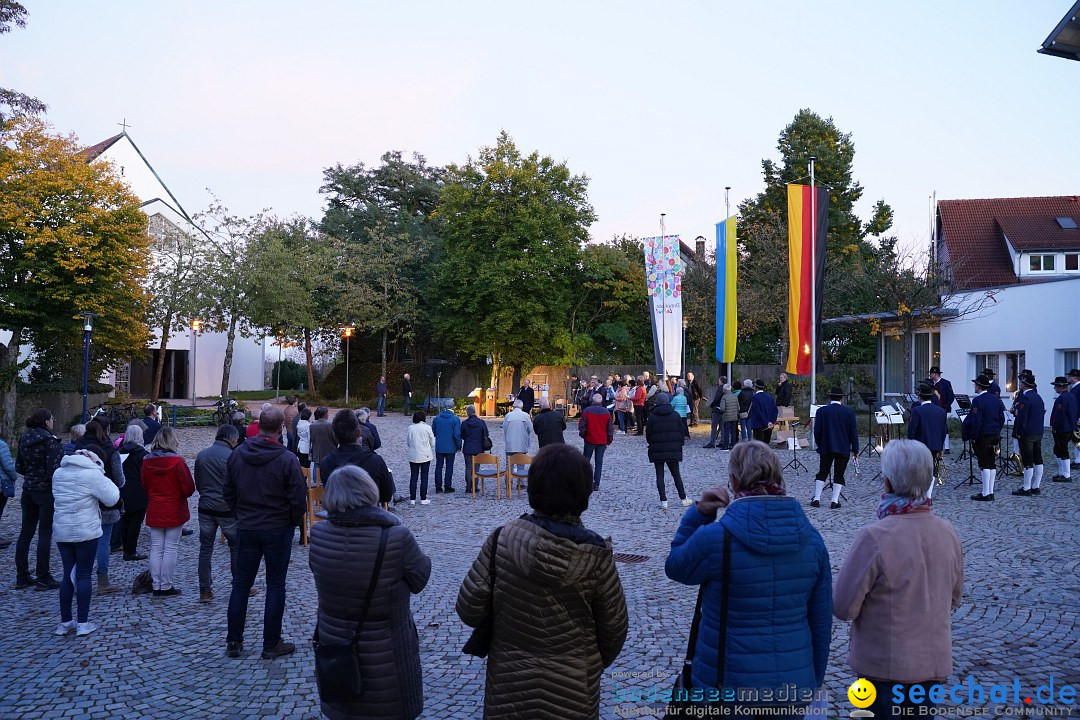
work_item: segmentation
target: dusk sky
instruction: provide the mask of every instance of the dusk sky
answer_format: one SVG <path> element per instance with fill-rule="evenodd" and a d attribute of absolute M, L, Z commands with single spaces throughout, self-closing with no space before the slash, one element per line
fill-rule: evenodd
<path fill-rule="evenodd" d="M 280 215 L 321 216 L 321 170 L 335 163 L 376 163 L 385 150 L 419 151 L 435 164 L 463 162 L 505 128 L 522 150 L 551 155 L 591 178 L 590 196 L 599 217 L 592 238 L 657 234 L 662 211 L 670 233 L 713 236 L 713 223 L 724 218 L 724 185 L 730 185 L 732 206 L 762 189 L 761 158 L 778 158 L 777 135 L 801 108 L 812 108 L 854 135 L 856 177 L 865 186 L 862 215 L 881 197 L 896 209 L 895 232 L 907 246 L 927 242 L 930 194 L 945 198 L 1080 194 L 1080 63 L 1035 53 L 1071 5 L 1071 0 L 874 3 L 864 2 L 479 3 L 475 2 L 95 2 L 25 0 L 29 25 L 0 37 L 0 85 L 36 96 L 49 105 L 48 122 L 90 145 L 116 133 L 126 117 L 132 137 L 190 213 L 206 208 L 209 187 L 236 213 L 249 214 L 267 206 Z"/>

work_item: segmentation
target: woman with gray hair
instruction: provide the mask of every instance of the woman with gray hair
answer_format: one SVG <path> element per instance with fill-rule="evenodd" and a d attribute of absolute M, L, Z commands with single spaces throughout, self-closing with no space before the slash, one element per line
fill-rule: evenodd
<path fill-rule="evenodd" d="M 363 695 L 355 702 L 321 702 L 322 712 L 332 720 L 355 718 L 415 718 L 423 711 L 423 689 L 417 633 L 410 608 L 410 594 L 419 594 L 427 584 L 431 570 L 430 558 L 420 549 L 411 531 L 394 515 L 378 507 L 379 491 L 373 479 L 362 469 L 351 465 L 338 468 L 327 479 L 323 504 L 329 521 L 316 523 L 311 530 L 309 560 L 318 595 L 317 641 L 322 644 L 348 644 L 356 637 L 363 680 Z"/>
<path fill-rule="evenodd" d="M 740 434 L 740 439 L 745 442 L 752 439 L 749 416 L 754 393 L 753 381 L 749 379 L 745 379 L 742 383 L 742 389 L 737 393 L 738 397 L 739 409 L 738 415 Z"/>
<path fill-rule="evenodd" d="M 906 700 L 909 686 L 942 681 L 952 673 L 951 636 L 951 612 L 959 606 L 963 587 L 963 553 L 956 532 L 949 522 L 932 514 L 927 491 L 933 479 L 934 459 L 925 445 L 915 440 L 900 439 L 889 442 L 881 454 L 881 471 L 884 478 L 884 492 L 877 508 L 878 521 L 859 530 L 833 585 L 833 614 L 839 619 L 852 621 L 848 664 L 854 672 L 882 689 L 869 709 L 878 717 L 892 716 L 894 686 L 901 686 Z M 906 701 L 900 706 L 915 707 Z"/>

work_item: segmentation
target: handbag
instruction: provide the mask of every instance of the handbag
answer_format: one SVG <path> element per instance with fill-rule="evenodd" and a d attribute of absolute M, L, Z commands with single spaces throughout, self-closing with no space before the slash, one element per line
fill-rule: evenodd
<path fill-rule="evenodd" d="M 324 702 L 336 704 L 358 703 L 363 696 L 363 685 L 359 651 L 359 639 L 380 573 L 385 552 L 389 527 L 382 527 L 379 547 L 374 568 L 364 601 L 360 618 L 354 631 L 352 639 L 347 643 L 321 643 L 317 622 L 312 644 L 315 655 L 315 673 L 320 699 Z"/>
<path fill-rule="evenodd" d="M 483 619 L 472 632 L 463 649 L 463 653 L 482 658 L 486 658 L 490 649 L 494 630 L 494 596 L 496 572 L 496 559 L 499 537 L 502 527 L 497 527 L 494 532 L 492 538 L 491 552 L 489 560 L 489 606 Z"/>
<path fill-rule="evenodd" d="M 482 440 L 482 448 L 485 452 L 492 450 L 493 444 L 489 434 L 486 427 L 486 425 L 484 429 L 484 434 Z"/>
<path fill-rule="evenodd" d="M 677 676 L 671 692 L 671 699 L 666 709 L 665 719 L 673 719 L 699 716 L 693 709 L 702 706 L 719 705 L 721 701 L 714 703 L 703 700 L 690 700 L 693 689 L 691 677 L 692 665 L 695 654 L 701 618 L 702 602 L 706 587 L 702 584 L 698 594 L 682 671 Z M 717 688 L 723 688 L 724 669 L 726 650 L 726 635 L 728 615 L 728 597 L 730 566 L 731 536 L 729 532 L 725 531 L 722 568 L 720 622 L 718 648 Z"/>

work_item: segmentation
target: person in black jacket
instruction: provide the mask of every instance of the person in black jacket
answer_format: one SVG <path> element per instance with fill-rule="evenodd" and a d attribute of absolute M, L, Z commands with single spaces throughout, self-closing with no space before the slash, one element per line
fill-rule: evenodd
<path fill-rule="evenodd" d="M 124 561 L 137 561 L 146 560 L 148 556 L 138 554 L 137 546 L 148 502 L 148 497 L 141 480 L 142 460 L 147 456 L 144 430 L 132 422 L 125 431 L 124 441 L 119 449 L 125 482 L 120 492 L 123 509 L 119 524 Z"/>
<path fill-rule="evenodd" d="M 412 413 L 412 407 L 413 391 L 410 374 L 406 373 L 403 375 L 402 386 L 402 390 L 404 410 L 404 415 L 409 417 Z"/>
<path fill-rule="evenodd" d="M 533 427 L 541 449 L 546 445 L 565 442 L 563 433 L 567 428 L 563 415 L 550 409 L 548 398 L 541 397 L 539 401 L 539 411 L 533 420 Z"/>
<path fill-rule="evenodd" d="M 683 454 L 683 428 L 681 419 L 670 403 L 671 399 L 670 394 L 658 392 L 655 397 L 653 408 L 647 419 L 645 433 L 648 446 L 648 460 L 654 464 L 661 509 L 667 509 L 668 505 L 664 475 L 664 465 L 666 464 L 672 475 L 679 497 L 684 507 L 693 503 L 687 496 L 683 485 L 679 467 Z"/>
<path fill-rule="evenodd" d="M 517 393 L 516 399 L 522 401 L 522 411 L 530 415 L 535 404 L 535 394 L 534 390 L 531 386 L 531 380 L 525 379 L 522 386 Z"/>
<path fill-rule="evenodd" d="M 361 426 L 355 413 L 350 410 L 341 410 L 335 415 L 332 425 L 338 447 L 323 458 L 319 465 L 320 482 L 324 485 L 332 472 L 339 467 L 346 465 L 355 465 L 365 470 L 379 487 L 381 504 L 396 501 L 395 484 L 392 476 L 384 460 L 373 450 L 360 442 L 361 434 Z"/>
<path fill-rule="evenodd" d="M 35 585 L 42 590 L 59 589 L 59 582 L 52 577 L 50 567 L 54 505 L 52 490 L 52 475 L 60 465 L 64 454 L 61 442 L 52 432 L 53 416 L 46 408 L 38 408 L 32 412 L 25 422 L 27 429 L 19 438 L 17 456 L 15 460 L 16 472 L 24 476 L 23 492 L 21 497 L 22 522 L 15 553 L 16 589 L 23 589 Z M 36 564 L 36 579 L 29 574 L 29 545 L 36 532 L 38 536 Z"/>
<path fill-rule="evenodd" d="M 754 392 L 753 383 L 749 378 L 743 381 L 742 389 L 738 392 L 740 436 L 742 441 L 748 441 L 752 439 L 752 435 L 750 425 L 749 414 L 753 399 Z"/>
<path fill-rule="evenodd" d="M 776 404 L 780 407 L 788 407 L 792 405 L 792 385 L 785 372 L 779 375 L 779 383 L 777 387 L 776 398 Z"/>
<path fill-rule="evenodd" d="M 200 602 L 208 602 L 213 599 L 211 564 L 212 555 L 219 530 L 225 537 L 230 549 L 230 565 L 234 574 L 237 555 L 236 520 L 224 498 L 224 488 L 228 461 L 239 442 L 240 434 L 232 424 L 219 427 L 213 444 L 200 452 L 195 461 L 194 482 L 199 493 L 198 510 L 200 548 L 198 566 L 200 593 Z"/>
<path fill-rule="evenodd" d="M 488 452 L 484 448 L 484 439 L 490 436 L 485 422 L 476 416 L 475 406 L 470 404 L 466 408 L 467 419 L 461 425 L 462 452 L 464 456 L 465 465 L 466 493 L 473 493 L 473 483 L 472 466 L 473 456 Z"/>

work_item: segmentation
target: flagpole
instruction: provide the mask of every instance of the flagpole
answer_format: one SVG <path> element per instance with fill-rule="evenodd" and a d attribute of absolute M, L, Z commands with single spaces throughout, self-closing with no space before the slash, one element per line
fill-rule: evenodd
<path fill-rule="evenodd" d="M 730 218 L 729 192 L 731 188 L 730 186 L 725 186 L 725 254 L 727 250 L 726 243 L 726 234 L 727 228 L 726 223 Z M 727 366 L 729 382 L 731 381 L 733 361 L 728 361 Z M 726 317 L 725 319 L 725 331 L 726 329 Z M 716 262 L 720 262 L 718 258 Z"/>
<path fill-rule="evenodd" d="M 810 402 L 811 406 L 816 405 L 816 368 L 817 346 L 816 325 L 817 321 L 816 306 L 816 288 L 818 264 L 817 257 L 816 234 L 816 226 L 817 216 L 816 211 L 815 156 L 811 155 L 809 159 L 810 169 L 811 195 L 811 260 L 812 264 L 811 281 L 811 301 L 810 305 L 811 315 L 811 375 Z"/>
<path fill-rule="evenodd" d="M 667 268 L 661 263 L 661 268 L 658 274 L 658 280 L 660 284 L 660 291 L 662 310 L 662 315 L 660 324 L 661 334 L 661 340 L 660 344 L 661 352 L 659 373 L 666 378 L 666 367 L 667 363 L 666 356 L 666 299 L 666 295 L 664 271 Z M 665 217 L 666 213 L 660 213 L 661 240 L 661 258 L 665 252 L 666 244 Z"/>

